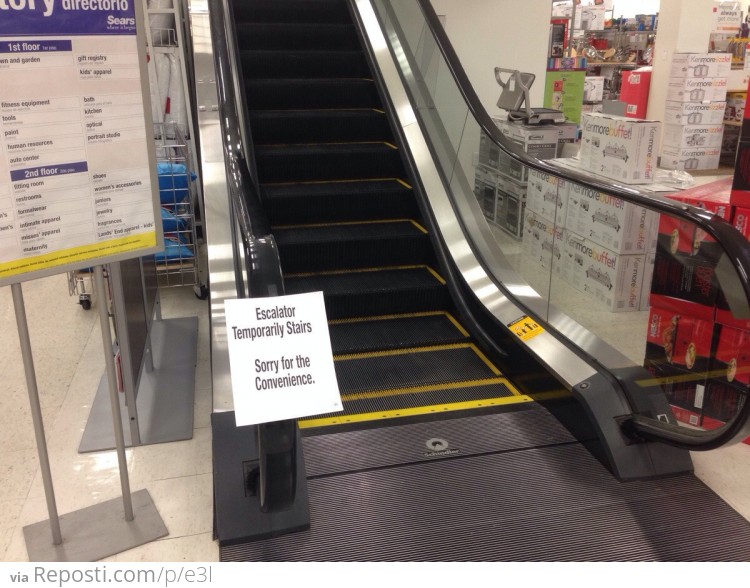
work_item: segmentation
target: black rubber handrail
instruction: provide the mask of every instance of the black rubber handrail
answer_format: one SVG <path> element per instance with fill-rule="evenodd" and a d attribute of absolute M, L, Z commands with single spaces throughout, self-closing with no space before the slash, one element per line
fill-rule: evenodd
<path fill-rule="evenodd" d="M 432 5 L 430 0 L 416 0 L 433 37 L 460 92 L 468 109 L 484 133 L 504 152 L 513 159 L 530 168 L 577 183 L 587 188 L 613 195 L 627 202 L 687 220 L 714 238 L 724 249 L 741 285 L 746 301 L 750 301 L 750 245 L 734 227 L 719 217 L 707 211 L 612 181 L 601 180 L 573 170 L 563 169 L 529 155 L 502 134 L 480 101 Z M 710 431 L 692 430 L 634 414 L 623 422 L 623 430 L 630 436 L 659 441 L 694 450 L 708 450 L 741 439 L 750 434 L 750 403 L 742 396 L 738 411 L 730 421 L 720 428 Z"/>
<path fill-rule="evenodd" d="M 257 178 L 252 175 L 250 170 L 255 169 L 252 146 L 243 144 L 240 117 L 246 114 L 238 103 L 237 90 L 231 63 L 240 63 L 233 34 L 234 25 L 231 13 L 225 10 L 223 0 L 211 0 L 209 14 L 215 61 L 220 123 L 231 205 L 238 226 L 244 252 L 244 269 L 247 279 L 245 285 L 238 263 L 238 251 L 234 255 L 238 297 L 267 297 L 285 294 L 283 275 L 278 250 L 267 215 L 262 204 Z M 296 419 L 260 424 L 254 430 L 258 462 L 257 497 L 262 512 L 275 512 L 286 509 L 295 501 L 297 485 L 298 434 Z M 232 56 L 229 50 L 230 46 L 235 48 Z"/>

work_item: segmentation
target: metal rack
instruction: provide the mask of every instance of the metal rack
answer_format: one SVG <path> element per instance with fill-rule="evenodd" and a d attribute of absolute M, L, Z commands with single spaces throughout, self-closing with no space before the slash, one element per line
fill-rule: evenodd
<path fill-rule="evenodd" d="M 193 169 L 190 149 L 178 125 L 162 123 L 156 123 L 154 128 L 162 221 L 164 230 L 165 252 L 154 255 L 158 287 L 193 286 L 197 295 L 201 298 L 205 297 L 206 286 L 201 277 L 201 264 L 199 260 L 202 251 L 196 229 L 196 213 L 198 209 L 197 176 Z"/>

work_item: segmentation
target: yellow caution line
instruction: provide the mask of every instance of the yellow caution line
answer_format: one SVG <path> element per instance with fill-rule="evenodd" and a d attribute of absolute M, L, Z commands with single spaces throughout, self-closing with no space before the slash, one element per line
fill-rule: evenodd
<path fill-rule="evenodd" d="M 428 231 L 420 224 L 415 221 L 410 219 L 410 222 L 419 230 L 425 234 L 428 234 Z"/>
<path fill-rule="evenodd" d="M 396 181 L 401 184 L 408 189 L 413 189 L 412 186 L 405 181 L 397 178 Z"/>
<path fill-rule="evenodd" d="M 338 184 L 349 183 L 353 184 L 369 182 L 395 182 L 403 184 L 405 183 L 397 178 L 385 178 L 380 177 L 376 178 L 351 179 L 335 180 L 314 180 L 306 181 L 284 182 L 270 182 L 263 185 L 275 186 L 296 185 L 307 185 L 330 184 Z M 412 186 L 405 185 L 409 188 Z"/>
<path fill-rule="evenodd" d="M 428 266 L 424 266 L 442 285 L 446 285 L 447 283 L 445 279 L 432 268 Z"/>
<path fill-rule="evenodd" d="M 301 228 L 312 228 L 330 226 L 343 226 L 360 225 L 375 224 L 398 223 L 410 223 L 423 232 L 428 233 L 417 223 L 411 219 L 402 219 L 383 219 L 354 221 L 347 221 L 324 223 L 303 224 L 291 225 L 278 225 L 272 226 L 272 230 L 280 229 Z"/>
<path fill-rule="evenodd" d="M 328 320 L 328 324 L 331 325 L 355 323 L 385 320 L 391 320 L 405 318 L 415 318 L 431 316 L 445 316 L 462 335 L 466 337 L 471 336 L 455 318 L 450 313 L 443 311 L 429 311 L 424 312 L 397 314 L 339 319 Z"/>
<path fill-rule="evenodd" d="M 445 314 L 450 322 L 466 337 L 470 337 L 470 335 L 466 330 L 451 314 L 446 312 Z"/>
<path fill-rule="evenodd" d="M 346 361 L 351 360 L 412 354 L 417 353 L 462 349 L 471 349 L 488 368 L 492 371 L 495 376 L 501 376 L 500 370 L 472 343 L 456 343 L 440 345 L 405 348 L 349 354 L 338 355 L 334 355 L 334 361 Z"/>
<path fill-rule="evenodd" d="M 681 383 L 701 381 L 711 378 L 726 378 L 727 372 L 726 368 L 720 370 L 705 371 L 680 375 L 657 377 L 648 379 L 638 380 L 634 383 L 642 387 L 662 386 L 662 384 Z"/>
<path fill-rule="evenodd" d="M 435 384 L 392 389 L 388 390 L 377 390 L 365 392 L 357 392 L 341 395 L 342 400 L 347 401 L 365 400 L 369 399 L 402 396 L 408 394 L 419 394 L 438 391 L 458 389 L 463 387 L 470 388 L 490 385 L 495 384 L 504 384 L 510 389 L 514 396 L 521 396 L 513 387 L 507 379 L 502 377 L 497 378 L 488 378 Z"/>
<path fill-rule="evenodd" d="M 503 397 L 427 406 L 386 411 L 379 411 L 367 413 L 311 419 L 299 420 L 298 424 L 301 430 L 318 427 L 375 421 L 402 417 L 415 416 L 456 411 L 533 402 L 532 398 L 522 395 L 517 396 Z"/>
<path fill-rule="evenodd" d="M 369 268 L 364 268 L 332 270 L 318 272 L 296 273 L 285 274 L 285 277 L 294 278 L 318 276 L 331 275 L 338 275 L 352 273 L 361 273 L 396 270 L 425 269 L 429 272 L 445 286 L 445 282 L 431 267 L 424 265 L 407 265 L 403 266 L 392 266 Z"/>
<path fill-rule="evenodd" d="M 398 151 L 398 147 L 387 141 L 339 141 L 337 142 L 325 142 L 303 143 L 292 143 L 264 144 L 258 147 L 268 148 L 269 147 L 305 147 L 327 145 L 325 146 L 338 145 L 383 145 Z"/>

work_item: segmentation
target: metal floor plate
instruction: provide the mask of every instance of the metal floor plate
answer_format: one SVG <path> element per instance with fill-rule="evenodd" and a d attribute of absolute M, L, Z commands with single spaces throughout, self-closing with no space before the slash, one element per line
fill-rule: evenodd
<path fill-rule="evenodd" d="M 308 531 L 220 549 L 221 561 L 724 561 L 750 561 L 750 524 L 692 475 L 657 480 L 620 483 L 580 444 L 568 441 L 554 429 L 547 440 L 537 438 L 534 425 L 523 449 L 522 426 L 513 428 L 514 418 L 544 420 L 523 410 L 512 414 L 502 427 L 518 440 L 501 444 L 488 453 L 486 416 L 401 426 L 395 437 L 391 428 L 306 438 L 304 443 L 308 466 L 309 483 L 311 527 Z M 461 453 L 425 456 L 415 463 L 413 441 L 432 431 L 437 439 L 449 437 L 464 447 Z M 349 459 L 360 470 L 333 475 Z M 410 446 L 412 454 L 397 458 L 404 447 L 399 439 Z M 532 447 L 540 441 L 559 444 Z M 500 427 L 491 436 L 502 439 Z"/>

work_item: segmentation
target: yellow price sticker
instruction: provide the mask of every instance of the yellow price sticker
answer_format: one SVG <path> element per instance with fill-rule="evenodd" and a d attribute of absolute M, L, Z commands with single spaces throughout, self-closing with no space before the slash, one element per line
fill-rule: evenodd
<path fill-rule="evenodd" d="M 544 329 L 534 320 L 527 316 L 524 316 L 519 319 L 509 324 L 508 326 L 513 333 L 522 340 L 527 341 L 544 332 Z"/>

